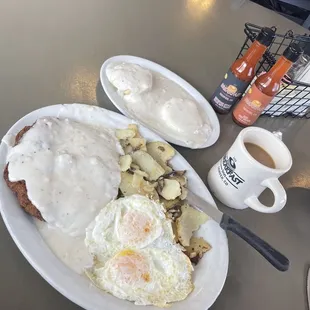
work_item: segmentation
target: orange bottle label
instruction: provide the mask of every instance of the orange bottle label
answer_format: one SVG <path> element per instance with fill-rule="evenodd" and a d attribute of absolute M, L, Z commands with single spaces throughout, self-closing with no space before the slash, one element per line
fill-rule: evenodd
<path fill-rule="evenodd" d="M 234 117 L 238 122 L 247 126 L 251 125 L 254 123 L 265 108 L 271 101 L 273 98 L 273 96 L 269 96 L 263 93 L 259 90 L 254 83 L 249 90 L 236 107 L 233 112 Z"/>

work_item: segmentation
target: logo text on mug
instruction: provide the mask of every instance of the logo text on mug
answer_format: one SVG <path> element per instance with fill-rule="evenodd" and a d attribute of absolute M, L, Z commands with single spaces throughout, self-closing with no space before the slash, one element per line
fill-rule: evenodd
<path fill-rule="evenodd" d="M 224 184 L 228 186 L 230 183 L 234 188 L 238 189 L 238 185 L 244 183 L 244 179 L 239 176 L 235 171 L 236 167 L 236 161 L 233 157 L 228 157 L 226 153 L 222 159 L 220 164 L 218 167 L 218 172 Z"/>

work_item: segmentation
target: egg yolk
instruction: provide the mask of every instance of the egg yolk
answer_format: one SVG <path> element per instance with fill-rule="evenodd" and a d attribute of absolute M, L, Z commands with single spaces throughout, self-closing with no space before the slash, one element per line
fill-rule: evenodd
<path fill-rule="evenodd" d="M 150 276 L 148 264 L 143 256 L 131 250 L 123 250 L 116 256 L 113 262 L 113 267 L 117 273 L 119 280 L 124 283 L 128 284 L 139 283 L 144 284 L 151 281 Z"/>
<path fill-rule="evenodd" d="M 136 245 L 142 242 L 148 238 L 152 231 L 152 225 L 151 218 L 147 215 L 143 213 L 135 211 L 129 211 L 123 216 L 119 230 L 119 237 L 120 241 L 124 244 L 131 245 Z"/>

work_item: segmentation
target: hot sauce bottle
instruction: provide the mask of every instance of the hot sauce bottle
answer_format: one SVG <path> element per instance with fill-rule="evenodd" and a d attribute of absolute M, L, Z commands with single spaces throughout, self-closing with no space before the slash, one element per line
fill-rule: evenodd
<path fill-rule="evenodd" d="M 233 119 L 239 126 L 249 126 L 254 123 L 265 108 L 279 91 L 281 86 L 281 80 L 291 67 L 293 63 L 297 60 L 302 52 L 302 49 L 295 43 L 291 43 L 285 50 L 283 54 L 269 71 L 259 76 L 246 94 L 237 105 L 233 112 Z"/>
<path fill-rule="evenodd" d="M 275 33 L 271 28 L 264 27 L 258 35 L 256 39 L 252 44 L 243 57 L 236 60 L 225 75 L 223 80 L 215 91 L 210 100 L 215 111 L 221 114 L 227 114 L 231 108 L 241 97 L 255 75 L 255 68 L 257 63 L 273 40 Z"/>

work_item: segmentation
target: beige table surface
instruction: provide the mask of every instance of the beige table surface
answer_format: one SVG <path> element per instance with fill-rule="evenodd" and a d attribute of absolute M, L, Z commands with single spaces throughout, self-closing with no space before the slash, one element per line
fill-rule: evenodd
<path fill-rule="evenodd" d="M 100 106 L 115 110 L 105 95 L 98 81 L 100 66 L 106 58 L 119 54 L 129 54 L 147 58 L 167 67 L 186 79 L 208 98 L 220 81 L 225 71 L 234 59 L 244 39 L 243 26 L 246 21 L 268 26 L 277 25 L 281 31 L 292 29 L 304 34 L 303 29 L 284 18 L 247 1 L 240 7 L 242 1 L 216 0 L 38 0 L 0 0 L 0 136 L 4 135 L 8 128 L 23 115 L 37 108 L 57 103 L 81 102 Z M 305 295 L 305 277 L 307 265 L 310 261 L 310 192 L 304 189 L 310 187 L 310 121 L 301 120 L 260 118 L 257 125 L 273 130 L 282 130 L 285 141 L 292 152 L 294 167 L 281 179 L 288 192 L 288 202 L 286 208 L 278 214 L 270 215 L 260 214 L 250 210 L 237 211 L 218 205 L 267 240 L 288 256 L 291 262 L 291 269 L 283 274 L 274 269 L 241 240 L 229 234 L 230 263 L 227 281 L 220 296 L 211 310 L 302 310 L 307 309 Z M 16 247 L 1 220 L 0 227 L 0 310 L 81 309 L 56 291 L 36 273 Z M 192 151 L 182 148 L 177 148 L 197 171 L 205 182 L 209 168 L 224 154 L 240 130 L 228 117 L 221 117 L 221 136 L 215 146 L 208 149 Z M 262 199 L 271 202 L 267 192 Z"/>

